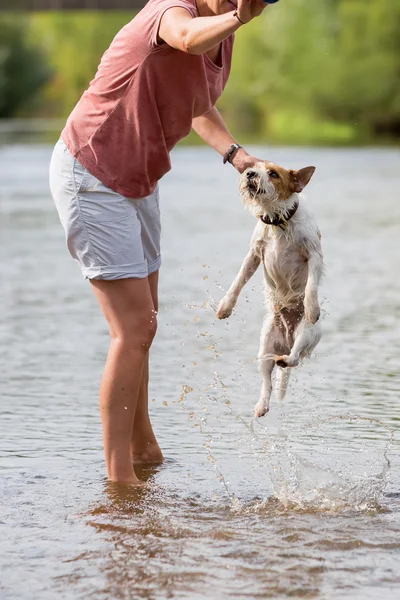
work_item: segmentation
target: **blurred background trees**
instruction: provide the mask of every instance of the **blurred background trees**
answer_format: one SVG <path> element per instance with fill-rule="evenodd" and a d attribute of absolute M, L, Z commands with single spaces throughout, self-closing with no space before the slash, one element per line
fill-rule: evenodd
<path fill-rule="evenodd" d="M 400 138 L 400 0 L 282 0 L 280 4 L 267 8 L 264 15 L 239 30 L 236 37 L 231 77 L 219 105 L 232 131 L 242 139 L 286 143 L 333 144 L 379 142 L 397 142 Z M 33 13 L 26 17 L 0 17 L 0 117 L 16 115 L 66 117 L 94 75 L 101 56 L 118 30 L 135 15 L 131 12 L 62 12 Z"/>
<path fill-rule="evenodd" d="M 27 20 L 19 16 L 18 20 L 9 16 L 3 15 L 0 20 L 0 118 L 18 115 L 20 110 L 24 107 L 32 107 L 37 99 L 38 93 L 51 78 L 51 69 L 46 55 L 40 47 L 29 42 L 28 37 L 29 24 Z"/>

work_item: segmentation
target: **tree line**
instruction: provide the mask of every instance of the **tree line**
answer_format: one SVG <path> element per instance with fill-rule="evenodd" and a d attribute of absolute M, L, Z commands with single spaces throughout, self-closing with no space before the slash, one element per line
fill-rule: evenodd
<path fill-rule="evenodd" d="M 282 143 L 338 143 L 399 142 L 400 135 L 400 0 L 283 0 L 279 5 L 268 7 L 263 16 L 237 31 L 231 77 L 218 105 L 234 135 L 256 141 L 274 141 Z M 66 117 L 95 73 L 100 57 L 118 30 L 133 17 L 134 12 L 54 12 L 0 16 L 0 118 L 21 116 Z"/>

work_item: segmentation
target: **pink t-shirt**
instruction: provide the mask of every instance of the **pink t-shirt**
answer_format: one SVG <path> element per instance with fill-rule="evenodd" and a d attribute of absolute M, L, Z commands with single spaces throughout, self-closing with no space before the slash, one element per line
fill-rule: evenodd
<path fill-rule="evenodd" d="M 183 7 L 194 17 L 198 16 L 195 0 L 150 0 L 139 14 L 119 32 L 103 56 L 96 75 L 72 112 L 62 133 L 62 137 L 70 151 L 84 167 L 107 186 L 126 197 L 139 198 L 149 195 L 160 179 L 171 167 L 169 153 L 177 142 L 189 134 L 193 118 L 204 114 L 213 107 L 223 91 L 229 75 L 232 55 L 233 35 L 222 42 L 221 66 L 215 65 L 207 55 L 190 55 L 172 48 L 165 43 L 157 44 L 157 38 L 160 21 L 165 11 L 172 7 Z"/>

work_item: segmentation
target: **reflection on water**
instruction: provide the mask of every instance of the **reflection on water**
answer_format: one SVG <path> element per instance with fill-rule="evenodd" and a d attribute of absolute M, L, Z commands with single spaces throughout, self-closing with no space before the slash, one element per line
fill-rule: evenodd
<path fill-rule="evenodd" d="M 141 489 L 130 489 L 105 482 L 97 398 L 98 385 L 107 349 L 107 331 L 88 286 L 65 252 L 63 235 L 47 189 L 47 168 L 51 146 L 18 144 L 0 147 L 1 345 L 1 384 L 0 491 L 2 535 L 0 597 L 6 599 L 147 598 L 327 598 L 397 598 L 400 517 L 399 462 L 397 447 L 400 337 L 398 280 L 400 208 L 396 195 L 400 182 L 398 150 L 254 149 L 257 154 L 295 168 L 314 163 L 318 169 L 307 196 L 322 229 L 327 275 L 322 291 L 324 336 L 312 361 L 293 372 L 287 399 L 282 404 L 273 399 L 268 417 L 254 422 L 251 412 L 259 390 L 256 356 L 263 311 L 260 272 L 245 288 L 234 315 L 226 322 L 217 322 L 214 309 L 246 253 L 254 221 L 240 206 L 233 170 L 223 169 L 214 154 L 206 149 L 180 150 L 173 154 L 174 170 L 162 181 L 163 255 L 159 333 L 152 353 L 151 402 L 156 429 L 168 460 L 163 466 L 138 467 L 138 475 L 148 483 Z"/>

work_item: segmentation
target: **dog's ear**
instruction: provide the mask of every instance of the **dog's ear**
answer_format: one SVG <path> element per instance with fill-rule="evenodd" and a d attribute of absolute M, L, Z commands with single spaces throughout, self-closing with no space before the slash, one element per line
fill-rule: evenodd
<path fill-rule="evenodd" d="M 315 171 L 315 166 L 310 166 L 301 169 L 297 171 L 292 171 L 292 177 L 294 185 L 294 191 L 299 193 L 306 187 Z"/>

